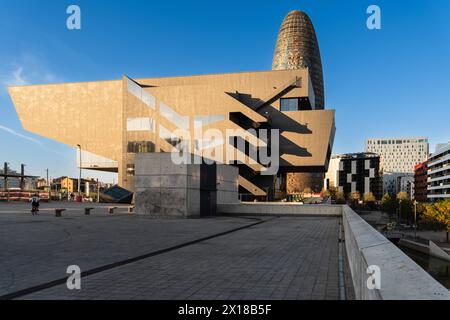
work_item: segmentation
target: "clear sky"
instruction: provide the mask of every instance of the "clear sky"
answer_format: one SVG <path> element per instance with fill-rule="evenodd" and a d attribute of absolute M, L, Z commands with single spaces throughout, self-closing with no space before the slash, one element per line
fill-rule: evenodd
<path fill-rule="evenodd" d="M 432 152 L 436 143 L 450 141 L 450 0 L 370 0 L 301 0 L 243 1 L 227 0 L 157 1 L 31 0 L 9 0 L 0 2 L 0 162 L 7 161 L 13 169 L 19 169 L 21 163 L 26 163 L 29 174 L 44 175 L 46 167 L 50 169 L 50 176 L 77 175 L 74 149 L 23 130 L 6 89 L 7 85 L 118 79 L 124 74 L 134 77 L 148 77 L 265 70 L 270 70 L 278 30 L 285 15 L 291 10 L 298 9 L 307 12 L 315 25 L 323 61 L 326 99 L 326 108 L 336 109 L 336 135 L 334 153 L 363 151 L 365 139 L 369 137 L 429 136 Z M 82 12 L 82 30 L 70 31 L 66 28 L 66 9 L 71 4 L 80 5 Z M 382 29 L 374 31 L 366 28 L 366 8 L 373 3 L 379 5 L 382 11 Z M 114 176 L 103 174 L 99 178 L 111 182 Z M 84 176 L 98 176 L 95 172 L 85 171 Z"/>

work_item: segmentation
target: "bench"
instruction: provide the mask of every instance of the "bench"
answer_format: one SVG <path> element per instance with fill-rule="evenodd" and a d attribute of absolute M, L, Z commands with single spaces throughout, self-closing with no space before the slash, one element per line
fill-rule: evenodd
<path fill-rule="evenodd" d="M 114 214 L 114 210 L 118 208 L 116 207 L 108 207 L 108 213 L 110 214 Z"/>
<path fill-rule="evenodd" d="M 88 207 L 84 209 L 85 211 L 85 215 L 90 215 L 91 210 L 95 209 L 94 208 Z"/>
<path fill-rule="evenodd" d="M 135 206 L 129 206 L 128 209 L 128 213 L 130 214 L 134 212 L 134 210 Z"/>
<path fill-rule="evenodd" d="M 55 217 L 60 217 L 62 216 L 62 212 L 67 210 L 65 209 L 55 209 Z"/>

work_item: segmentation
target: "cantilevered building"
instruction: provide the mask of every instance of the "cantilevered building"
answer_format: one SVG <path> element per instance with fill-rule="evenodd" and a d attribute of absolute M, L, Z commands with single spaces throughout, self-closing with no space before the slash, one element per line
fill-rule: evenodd
<path fill-rule="evenodd" d="M 278 36 L 273 61 L 273 70 L 293 70 L 297 69 L 308 68 L 312 82 L 315 98 L 315 109 L 324 109 L 325 104 L 323 74 L 321 58 L 319 46 L 313 24 L 307 14 L 298 10 L 294 10 L 289 13 L 283 21 Z M 302 192 L 305 188 L 310 188 L 316 192 L 321 191 L 325 174 L 323 171 L 301 172 L 303 168 L 297 168 L 296 172 L 291 172 L 286 175 L 287 185 L 287 192 L 290 193 Z M 297 107 L 302 108 L 300 100 Z"/>
<path fill-rule="evenodd" d="M 211 148 L 223 150 L 224 155 L 230 149 L 246 161 L 229 161 L 225 159 L 224 163 L 238 166 L 240 193 L 272 200 L 285 186 L 286 172 L 296 171 L 313 172 L 327 170 L 335 131 L 334 110 L 317 109 L 313 82 L 308 67 L 299 69 L 157 78 L 133 79 L 126 76 L 119 80 L 108 81 L 10 87 L 9 91 L 24 128 L 32 132 L 74 147 L 81 146 L 82 168 L 118 172 L 120 185 L 129 190 L 134 191 L 134 170 L 136 153 L 171 152 L 182 143 L 188 143 L 190 153 L 199 154 Z M 267 166 L 251 150 L 265 148 L 270 152 L 271 143 L 264 144 L 261 128 L 273 132 L 279 129 L 279 171 L 266 176 Z M 196 132 L 214 129 L 227 139 L 210 139 Z M 226 131 L 232 129 L 238 133 L 228 138 Z"/>

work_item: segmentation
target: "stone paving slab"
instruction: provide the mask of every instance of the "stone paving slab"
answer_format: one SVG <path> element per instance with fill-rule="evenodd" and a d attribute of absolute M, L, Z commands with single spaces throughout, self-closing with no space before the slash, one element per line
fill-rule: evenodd
<path fill-rule="evenodd" d="M 282 217 L 267 221 L 258 225 L 129 264 L 82 278 L 82 290 L 69 291 L 64 284 L 21 297 L 25 299 L 220 299 L 338 299 L 338 229 L 339 218 L 287 218 Z M 197 226 L 209 220 L 176 221 L 179 229 L 165 231 L 190 233 L 206 227 L 217 227 L 214 223 L 232 223 L 226 219 L 213 219 L 210 226 Z M 150 243 L 169 240 L 160 233 L 153 232 L 164 223 L 148 220 L 159 225 L 147 224 L 141 227 L 141 222 L 133 226 L 138 230 L 147 229 L 151 236 L 145 240 Z M 136 242 L 129 241 L 117 232 L 117 243 L 126 242 L 118 250 L 136 247 Z M 99 233 L 115 232 L 109 226 Z M 75 243 L 80 239 L 79 235 L 71 238 Z M 101 227 L 99 222 L 92 231 Z M 180 236 L 176 233 L 171 233 L 175 238 Z M 77 258 L 70 261 L 77 264 Z M 96 250 L 91 256 L 100 253 Z M 80 229 L 85 232 L 86 226 Z M 78 251 L 82 250 L 78 243 Z M 34 260 L 38 265 L 40 260 Z M 108 251 L 114 246 L 110 245 Z"/>
<path fill-rule="evenodd" d="M 83 271 L 169 247 L 254 223 L 255 219 L 237 218 L 222 218 L 178 220 L 158 220 L 136 215 L 127 215 L 127 206 L 120 206 L 117 214 L 111 215 L 107 213 L 107 205 L 102 205 L 95 209 L 90 216 L 84 216 L 84 206 L 98 206 L 94 204 L 60 203 L 42 204 L 40 216 L 31 216 L 28 204 L 12 204 L 0 203 L 0 296 L 67 276 L 66 270 L 69 265 L 78 264 Z M 61 219 L 54 216 L 54 208 L 68 208 Z"/>

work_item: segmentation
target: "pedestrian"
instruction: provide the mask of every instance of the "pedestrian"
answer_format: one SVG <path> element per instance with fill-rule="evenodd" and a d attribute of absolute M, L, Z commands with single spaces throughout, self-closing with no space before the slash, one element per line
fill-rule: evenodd
<path fill-rule="evenodd" d="M 40 199 L 38 194 L 34 194 L 30 200 L 32 208 L 31 211 L 33 216 L 34 215 L 38 215 L 39 207 L 40 203 Z"/>

